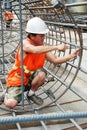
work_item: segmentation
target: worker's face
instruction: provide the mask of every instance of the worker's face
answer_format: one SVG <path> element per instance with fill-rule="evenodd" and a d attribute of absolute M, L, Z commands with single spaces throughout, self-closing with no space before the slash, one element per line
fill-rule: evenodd
<path fill-rule="evenodd" d="M 43 34 L 37 34 L 36 36 L 32 36 L 32 41 L 33 39 L 34 44 L 39 45 L 43 44 L 45 35 Z"/>

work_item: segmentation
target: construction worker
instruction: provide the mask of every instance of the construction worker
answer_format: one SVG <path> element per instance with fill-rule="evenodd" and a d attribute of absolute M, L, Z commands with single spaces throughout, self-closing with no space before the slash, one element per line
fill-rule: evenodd
<path fill-rule="evenodd" d="M 27 98 L 32 101 L 36 104 L 38 105 L 42 105 L 43 104 L 43 100 L 35 94 L 35 90 L 36 92 L 40 86 L 44 84 L 47 72 L 46 71 L 43 67 L 45 62 L 45 60 L 47 60 L 55 64 L 61 64 L 74 58 L 78 55 L 79 51 L 80 50 L 76 50 L 72 53 L 67 55 L 68 56 L 60 57 L 56 56 L 52 53 L 50 52 L 56 50 L 65 52 L 65 51 L 67 48 L 68 47 L 64 44 L 49 46 L 50 45 L 45 45 L 44 42 L 45 34 L 48 33 L 49 30 L 46 25 L 44 21 L 38 17 L 33 17 L 35 18 L 30 19 L 27 24 L 26 31 L 28 34 L 26 38 L 24 39 L 23 40 L 23 60 L 24 78 L 24 89 L 27 90 Z M 20 45 L 19 45 L 15 58 L 15 62 L 13 66 L 8 75 L 6 84 L 7 88 L 4 100 L 4 104 L 8 107 L 10 108 L 14 108 L 22 99 L 22 95 L 21 97 L 22 91 L 22 79 L 21 62 L 21 58 L 20 60 L 21 54 Z"/>
<path fill-rule="evenodd" d="M 11 27 L 12 20 L 14 19 L 14 14 L 9 10 L 2 9 L 3 15 L 3 19 L 6 24 L 6 27 L 7 29 Z"/>

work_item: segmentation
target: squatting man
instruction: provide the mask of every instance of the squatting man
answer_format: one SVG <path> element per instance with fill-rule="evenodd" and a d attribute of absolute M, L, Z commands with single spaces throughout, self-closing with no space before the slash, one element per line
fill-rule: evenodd
<path fill-rule="evenodd" d="M 26 92 L 27 90 L 27 99 L 32 101 L 33 102 L 38 105 L 42 105 L 43 104 L 43 100 L 35 94 L 35 91 L 37 91 L 39 87 L 43 85 L 45 81 L 46 75 L 47 74 L 43 67 L 45 62 L 45 60 L 47 60 L 55 64 L 61 64 L 70 60 L 74 58 L 76 58 L 79 53 L 79 49 L 73 51 L 72 53 L 62 57 L 55 56 L 52 52 L 52 51 L 56 50 L 65 52 L 66 48 L 67 50 L 67 45 L 63 43 L 64 44 L 50 46 L 45 44 L 44 43 L 45 34 L 49 32 L 49 30 L 47 27 L 47 26 L 43 20 L 38 17 L 32 17 L 28 22 L 26 28 L 27 36 L 24 40 L 23 38 L 23 60 L 24 78 L 24 88 Z M 4 98 L 0 97 L 4 100 L 2 100 L 4 103 L 8 108 L 12 108 L 16 107 L 18 103 L 22 100 L 22 95 L 21 97 L 22 92 L 22 88 L 21 85 L 22 81 L 21 64 L 21 55 L 20 46 L 19 44 L 15 57 L 15 62 L 12 68 L 8 74 L 6 82 L 6 86 L 7 86 L 6 92 L 3 97 Z"/>

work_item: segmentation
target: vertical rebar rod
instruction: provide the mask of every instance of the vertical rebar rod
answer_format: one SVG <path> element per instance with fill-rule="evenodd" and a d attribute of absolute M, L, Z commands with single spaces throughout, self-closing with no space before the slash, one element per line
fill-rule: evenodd
<path fill-rule="evenodd" d="M 20 24 L 20 45 L 21 53 L 20 51 L 21 57 L 21 67 L 22 79 L 21 83 L 22 82 L 21 84 L 22 88 L 22 105 L 24 110 L 24 75 L 23 62 L 23 39 L 22 35 L 23 37 L 22 30 L 22 13 L 21 4 L 21 0 L 19 0 L 19 10 Z"/>
<path fill-rule="evenodd" d="M 2 41 L 1 45 L 2 47 L 2 59 L 3 65 L 2 63 L 3 68 L 2 66 L 2 71 L 6 71 L 5 70 L 4 57 L 4 35 L 3 26 L 2 19 L 3 21 L 2 10 L 2 6 L 1 8 L 2 5 L 1 0 L 0 1 L 0 7 L 1 17 L 0 15 L 1 19 L 1 31 L 2 37 L 1 35 Z"/>

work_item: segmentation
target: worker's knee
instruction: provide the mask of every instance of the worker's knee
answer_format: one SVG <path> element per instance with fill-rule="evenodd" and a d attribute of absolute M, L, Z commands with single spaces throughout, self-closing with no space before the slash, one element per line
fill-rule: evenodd
<path fill-rule="evenodd" d="M 17 100 L 13 99 L 5 99 L 4 102 L 4 104 L 7 106 L 5 107 L 12 108 L 16 107 L 18 103 Z"/>
<path fill-rule="evenodd" d="M 41 81 L 45 81 L 46 76 L 45 72 L 40 72 L 39 71 L 38 76 L 40 80 Z"/>

